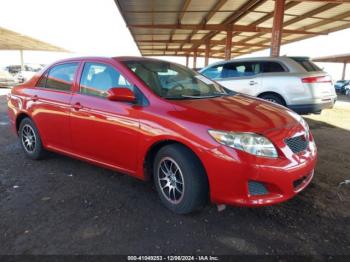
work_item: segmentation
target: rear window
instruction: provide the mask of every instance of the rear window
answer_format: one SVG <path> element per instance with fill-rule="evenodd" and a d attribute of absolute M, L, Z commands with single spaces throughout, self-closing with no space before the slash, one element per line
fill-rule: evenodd
<path fill-rule="evenodd" d="M 276 62 L 271 62 L 267 61 L 265 62 L 261 62 L 261 66 L 263 74 L 264 73 L 271 73 L 284 72 L 286 71 L 281 64 L 280 64 Z"/>
<path fill-rule="evenodd" d="M 304 68 L 307 72 L 312 72 L 321 71 L 323 70 L 316 65 L 316 64 L 309 60 L 309 58 L 293 57 L 291 57 L 291 58 Z"/>

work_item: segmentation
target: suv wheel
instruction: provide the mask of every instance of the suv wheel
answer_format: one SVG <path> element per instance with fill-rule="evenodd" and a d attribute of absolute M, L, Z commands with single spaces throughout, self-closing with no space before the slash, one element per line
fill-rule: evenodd
<path fill-rule="evenodd" d="M 284 106 L 285 104 L 282 98 L 277 95 L 273 94 L 266 94 L 264 95 L 258 96 L 263 99 L 274 103 L 279 104 Z"/>
<path fill-rule="evenodd" d="M 155 185 L 161 200 L 165 206 L 174 212 L 180 214 L 184 214 L 192 212 L 201 208 L 207 203 L 209 190 L 207 177 L 201 164 L 194 154 L 190 150 L 183 146 L 178 144 L 166 146 L 160 149 L 155 158 L 154 163 L 154 168 L 153 172 Z"/>

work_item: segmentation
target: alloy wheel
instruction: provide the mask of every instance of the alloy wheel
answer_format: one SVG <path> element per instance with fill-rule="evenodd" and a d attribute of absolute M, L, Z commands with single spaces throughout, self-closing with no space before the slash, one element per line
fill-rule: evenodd
<path fill-rule="evenodd" d="M 275 99 L 271 98 L 267 98 L 264 100 L 269 101 L 275 103 L 277 103 L 278 105 L 278 103 Z"/>
<path fill-rule="evenodd" d="M 25 150 L 29 153 L 34 153 L 37 141 L 37 139 L 34 130 L 30 125 L 27 124 L 23 126 L 21 134 L 21 138 L 22 144 Z"/>
<path fill-rule="evenodd" d="M 175 204 L 180 203 L 184 195 L 184 190 L 185 188 L 183 175 L 181 170 L 179 166 L 174 159 L 169 157 L 165 157 L 158 163 L 157 173 L 158 183 L 160 188 L 163 195 L 170 203 Z"/>

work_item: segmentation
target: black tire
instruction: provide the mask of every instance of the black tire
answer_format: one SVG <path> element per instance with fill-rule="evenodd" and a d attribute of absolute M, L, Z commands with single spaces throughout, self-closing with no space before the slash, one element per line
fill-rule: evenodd
<path fill-rule="evenodd" d="M 160 198 L 164 205 L 169 209 L 178 214 L 186 214 L 198 210 L 206 205 L 208 201 L 209 191 L 208 180 L 204 169 L 198 158 L 194 154 L 193 152 L 184 146 L 179 144 L 173 144 L 165 146 L 159 150 L 154 160 L 153 171 L 154 182 Z M 173 172 L 177 167 L 181 171 L 176 171 L 177 182 L 171 181 L 176 185 L 178 189 L 173 189 L 172 197 L 169 201 L 169 195 L 171 191 L 170 186 L 164 190 L 160 187 L 167 183 L 171 183 L 164 172 L 161 171 L 160 167 L 165 167 L 168 162 L 168 166 L 173 164 Z M 178 181 L 182 179 L 183 181 L 183 187 Z M 179 198 L 176 200 L 176 195 Z M 182 195 L 180 192 L 182 188 Z"/>
<path fill-rule="evenodd" d="M 29 159 L 37 160 L 42 159 L 46 154 L 46 152 L 42 144 L 42 142 L 37 128 L 33 121 L 29 118 L 24 118 L 20 123 L 18 134 L 19 135 L 20 143 L 24 152 Z M 33 139 L 30 144 L 31 145 L 29 148 L 28 139 L 26 143 L 26 137 L 28 137 L 28 134 L 34 134 Z"/>
<path fill-rule="evenodd" d="M 281 97 L 277 95 L 273 94 L 264 94 L 258 97 L 260 97 L 261 98 L 268 101 L 285 106 L 285 103 Z"/>

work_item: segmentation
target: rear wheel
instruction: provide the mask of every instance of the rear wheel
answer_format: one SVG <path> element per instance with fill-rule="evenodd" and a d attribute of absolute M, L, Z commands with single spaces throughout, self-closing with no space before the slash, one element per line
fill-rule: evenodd
<path fill-rule="evenodd" d="M 279 104 L 284 106 L 285 104 L 283 100 L 280 96 L 273 94 L 264 94 L 260 96 L 259 97 L 263 99 L 274 103 Z"/>
<path fill-rule="evenodd" d="M 18 134 L 19 132 L 19 140 L 20 138 L 21 145 L 27 157 L 37 160 L 43 158 L 45 154 L 46 153 L 44 148 L 43 147 L 41 139 L 37 128 L 33 121 L 29 118 L 24 118 L 21 122 L 20 124 Z"/>
<path fill-rule="evenodd" d="M 209 188 L 206 174 L 200 162 L 192 151 L 181 145 L 176 144 L 166 146 L 160 149 L 155 158 L 154 163 L 154 168 L 153 172 L 155 185 L 159 196 L 164 205 L 175 213 L 184 214 L 192 212 L 201 208 L 207 203 Z"/>

